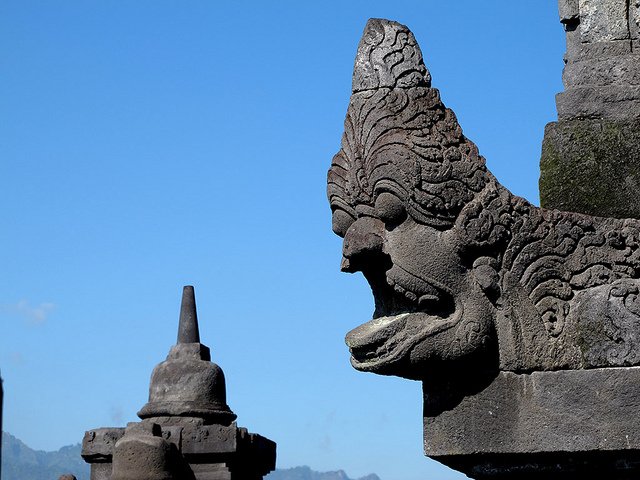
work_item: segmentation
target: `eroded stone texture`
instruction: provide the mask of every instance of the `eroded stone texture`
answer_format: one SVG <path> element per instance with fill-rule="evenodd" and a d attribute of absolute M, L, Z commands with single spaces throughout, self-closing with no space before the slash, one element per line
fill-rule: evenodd
<path fill-rule="evenodd" d="M 328 175 L 328 195 L 333 215 L 333 230 L 344 239 L 341 269 L 346 272 L 362 272 L 371 287 L 376 302 L 372 320 L 347 333 L 352 365 L 359 370 L 420 380 L 425 384 L 425 418 L 438 418 L 468 398 L 470 402 L 489 387 L 500 388 L 499 380 L 539 372 L 545 382 L 558 371 L 640 366 L 640 220 L 604 218 L 539 208 L 506 190 L 488 170 L 475 145 L 464 136 L 453 112 L 444 106 L 436 89 L 426 80 L 400 87 L 390 79 L 425 71 L 415 40 L 406 27 L 386 20 L 371 19 L 362 38 L 375 38 L 374 46 L 363 39 L 355 66 L 353 91 L 348 108 L 340 151 L 334 157 Z M 467 439 L 442 425 L 452 447 L 461 442 L 475 442 L 476 448 L 465 448 L 466 454 L 476 455 L 486 433 L 480 428 L 472 431 Z M 524 402 L 516 410 L 504 411 L 505 428 L 537 405 Z M 541 452 L 556 452 L 554 444 L 545 444 L 543 434 L 532 447 Z M 558 400 L 571 403 L 581 393 L 576 388 Z M 581 446 L 569 439 L 567 444 L 581 452 Z M 517 432 L 499 431 L 505 439 Z M 363 90 L 360 85 L 384 85 Z M 381 58 L 394 58 L 392 63 L 379 62 Z M 569 427 L 561 435 L 572 435 Z"/>
<path fill-rule="evenodd" d="M 464 361 L 481 353 L 489 359 L 497 355 L 501 369 L 515 372 L 634 365 L 639 362 L 634 341 L 626 341 L 615 332 L 598 346 L 614 350 L 624 343 L 627 354 L 594 360 L 589 336 L 581 336 L 584 319 L 576 314 L 581 304 L 601 298 L 598 287 L 622 283 L 640 285 L 640 221 L 601 218 L 541 209 L 510 193 L 488 171 L 475 145 L 463 135 L 453 112 L 442 104 L 437 90 L 423 86 L 354 91 L 348 109 L 342 147 L 333 160 L 328 179 L 328 193 L 333 213 L 334 231 L 345 238 L 342 269 L 349 272 L 362 271 L 370 283 L 376 300 L 375 319 L 347 335 L 355 368 L 416 378 L 428 375 L 430 363 Z M 390 74 L 381 67 L 371 69 L 357 62 L 354 77 Z M 365 31 L 394 27 L 406 29 L 391 22 L 371 20 Z M 379 57 L 394 55 L 402 46 L 381 44 Z M 635 316 L 635 298 L 632 294 L 624 303 Z"/>
<path fill-rule="evenodd" d="M 140 480 L 144 479 L 171 480 L 195 480 L 195 476 L 189 467 L 185 459 L 180 453 L 177 445 L 164 439 L 159 425 L 148 422 L 130 423 L 127 427 L 123 436 L 117 442 L 114 447 L 112 465 L 112 474 L 110 480 Z"/>
<path fill-rule="evenodd" d="M 559 0 L 560 19 L 567 31 L 567 50 L 563 75 L 565 91 L 557 95 L 558 122 L 549 124 L 545 132 L 541 162 L 540 194 L 542 207 L 603 216 L 640 218 L 640 198 L 635 187 L 640 183 L 640 157 L 638 146 L 640 135 L 640 49 L 637 44 L 640 27 L 640 1 L 634 0 Z"/>
<path fill-rule="evenodd" d="M 630 3 L 631 12 L 630 19 L 630 26 L 631 36 L 634 41 L 633 49 L 637 49 L 640 45 L 636 43 L 640 38 L 640 0 L 632 0 Z"/>
<path fill-rule="evenodd" d="M 542 148 L 540 190 L 544 206 L 550 206 L 562 210 L 575 211 L 591 215 L 640 218 L 640 124 L 640 120 L 624 122 L 608 120 L 573 120 L 547 124 Z"/>
<path fill-rule="evenodd" d="M 138 423 L 130 423 L 126 428 L 102 428 L 86 432 L 83 441 L 82 457 L 91 465 L 91 480 L 259 480 L 275 468 L 276 445 L 271 440 L 238 427 L 235 421 L 236 417 L 227 404 L 225 379 L 221 368 L 210 361 L 210 349 L 200 342 L 194 291 L 190 285 L 184 288 L 180 314 L 177 344 L 172 347 L 166 360 L 153 369 L 149 391 L 149 401 L 138 414 L 142 421 Z"/>
<path fill-rule="evenodd" d="M 634 48 L 634 42 L 638 37 L 638 13 L 640 8 L 635 0 L 582 0 L 576 1 L 560 0 L 559 5 L 560 18 L 567 32 L 567 52 L 565 58 L 566 63 L 563 78 L 566 91 L 557 95 L 558 116 L 560 120 L 595 118 L 619 119 L 640 118 L 640 76 L 639 72 L 640 56 Z"/>
<path fill-rule="evenodd" d="M 625 40 L 630 38 L 628 21 L 629 15 L 627 4 L 629 0 L 579 0 L 580 20 L 580 29 L 583 43 L 606 42 L 620 40 Z"/>
<path fill-rule="evenodd" d="M 427 455 L 476 479 L 491 478 L 515 478 L 574 479 L 601 478 L 605 479 L 637 478 L 640 465 L 640 432 L 636 418 L 640 405 L 640 367 L 585 370 L 571 370 L 525 374 L 501 372 L 487 388 L 473 396 L 465 398 L 450 409 L 431 409 L 431 395 L 425 387 L 425 451 Z"/>

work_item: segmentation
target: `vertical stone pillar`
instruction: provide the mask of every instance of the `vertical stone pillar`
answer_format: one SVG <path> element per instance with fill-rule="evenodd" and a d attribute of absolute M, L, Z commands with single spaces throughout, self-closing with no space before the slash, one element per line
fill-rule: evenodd
<path fill-rule="evenodd" d="M 560 19 L 566 30 L 567 46 L 563 76 L 565 91 L 557 95 L 558 121 L 547 125 L 542 148 L 540 186 L 541 207 L 602 216 L 640 218 L 640 87 L 640 0 L 559 0 Z"/>

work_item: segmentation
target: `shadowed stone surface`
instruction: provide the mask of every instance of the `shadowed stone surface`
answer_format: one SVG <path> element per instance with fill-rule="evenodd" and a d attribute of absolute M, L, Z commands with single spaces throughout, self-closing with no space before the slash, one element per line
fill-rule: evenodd
<path fill-rule="evenodd" d="M 571 461 L 588 462 L 588 454 L 609 441 L 613 451 L 635 451 L 640 442 L 604 425 L 600 411 L 611 407 L 610 417 L 627 420 L 636 403 L 620 410 L 609 401 L 617 396 L 617 386 L 606 379 L 617 374 L 626 387 L 624 398 L 640 397 L 635 370 L 611 368 L 640 366 L 640 221 L 596 217 L 538 208 L 504 188 L 487 169 L 475 145 L 464 136 L 453 112 L 444 106 L 425 68 L 416 41 L 406 26 L 374 18 L 367 23 L 356 59 L 353 87 L 340 151 L 334 157 L 328 175 L 328 195 L 333 215 L 333 231 L 344 238 L 341 270 L 364 273 L 376 301 L 373 319 L 346 334 L 353 366 L 359 370 L 423 381 L 425 394 L 425 446 L 427 454 L 479 478 L 517 475 L 538 478 L 560 452 L 571 453 L 559 471 L 568 474 Z M 605 405 L 584 401 L 584 386 L 600 385 L 598 397 Z M 583 408 L 580 425 L 564 415 Z M 486 417 L 486 406 L 494 404 L 498 421 Z M 553 407 L 566 420 L 554 426 Z M 634 416 L 629 429 L 640 429 Z"/>
<path fill-rule="evenodd" d="M 464 399 L 450 410 L 440 411 L 441 399 L 437 401 L 436 411 L 431 411 L 429 387 L 425 384 L 425 451 L 427 455 L 474 478 L 516 477 L 547 478 L 593 478 L 594 473 L 606 478 L 637 478 L 640 461 L 640 432 L 636 418 L 640 407 L 640 367 L 614 369 L 570 370 L 524 374 L 501 372 L 489 386 L 478 394 Z M 477 438 L 482 431 L 482 442 Z M 614 470 L 618 476 L 610 476 Z"/>
<path fill-rule="evenodd" d="M 541 199 L 544 206 L 594 215 L 622 218 L 640 218 L 640 120 L 631 120 L 626 122 L 604 119 L 600 120 L 574 120 L 550 123 L 546 126 L 542 150 L 540 186 Z"/>
<path fill-rule="evenodd" d="M 130 423 L 126 429 L 124 436 L 119 439 L 115 446 L 113 453 L 111 480 L 138 480 L 142 479 L 167 480 L 191 480 L 195 479 L 191 470 L 175 444 L 165 440 L 162 436 L 162 430 L 158 424 L 144 423 Z"/>
<path fill-rule="evenodd" d="M 541 159 L 540 195 L 542 207 L 578 212 L 591 215 L 640 218 L 640 198 L 637 193 L 640 182 L 640 78 L 640 46 L 639 42 L 640 4 L 637 0 L 560 0 L 560 17 L 567 33 L 567 50 L 563 75 L 565 91 L 557 95 L 558 122 L 551 123 L 546 127 Z"/>
<path fill-rule="evenodd" d="M 149 389 L 149 402 L 137 413 L 143 422 L 129 424 L 126 428 L 100 428 L 86 432 L 83 441 L 82 456 L 91 466 L 91 480 L 259 480 L 275 468 L 276 444 L 260 435 L 250 433 L 244 428 L 237 427 L 236 416 L 227 405 L 225 379 L 221 368 L 210 361 L 210 349 L 200 343 L 194 288 L 188 285 L 183 292 L 179 323 L 177 344 L 172 347 L 166 360 L 154 368 Z"/>

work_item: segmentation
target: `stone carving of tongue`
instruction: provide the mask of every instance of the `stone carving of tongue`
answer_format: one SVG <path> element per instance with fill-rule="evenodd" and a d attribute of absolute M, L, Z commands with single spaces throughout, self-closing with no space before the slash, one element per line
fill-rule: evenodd
<path fill-rule="evenodd" d="M 429 88 L 431 84 L 431 76 L 424 64 L 421 51 L 412 32 L 405 26 L 396 22 L 383 19 L 370 19 L 367 23 L 359 45 L 354 68 L 352 86 L 352 93 L 382 88 L 400 88 L 423 87 Z"/>

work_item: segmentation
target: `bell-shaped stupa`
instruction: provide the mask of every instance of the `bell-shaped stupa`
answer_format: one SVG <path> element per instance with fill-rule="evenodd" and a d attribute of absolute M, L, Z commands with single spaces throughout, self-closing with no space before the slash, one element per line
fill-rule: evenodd
<path fill-rule="evenodd" d="M 236 425 L 236 416 L 227 405 L 225 378 L 221 368 L 212 362 L 209 348 L 201 343 L 193 287 L 187 285 L 183 290 L 177 342 L 171 349 L 166 359 L 155 367 L 151 377 L 148 402 L 138 414 L 142 421 L 131 423 L 126 427 L 94 429 L 86 432 L 83 441 L 82 456 L 91 466 L 91 480 L 259 480 L 275 468 L 276 444 L 268 439 Z"/>
<path fill-rule="evenodd" d="M 137 414 L 142 419 L 152 419 L 161 424 L 175 423 L 173 417 L 194 417 L 202 419 L 204 424 L 214 424 L 229 425 L 236 417 L 227 404 L 225 380 L 222 368 L 211 362 L 210 349 L 200 342 L 199 330 L 194 291 L 193 286 L 184 286 L 180 313 L 177 344 L 171 348 L 166 360 L 156 366 L 152 374 L 149 390 L 149 401 Z"/>

